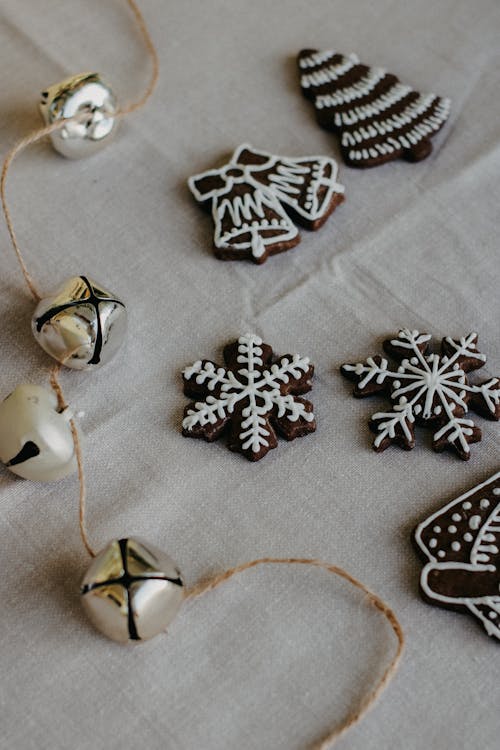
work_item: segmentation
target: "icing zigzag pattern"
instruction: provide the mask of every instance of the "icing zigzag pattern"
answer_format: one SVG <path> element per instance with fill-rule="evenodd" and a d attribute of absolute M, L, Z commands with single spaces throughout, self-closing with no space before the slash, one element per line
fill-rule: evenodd
<path fill-rule="evenodd" d="M 314 102 L 319 124 L 324 128 L 341 134 L 341 150 L 345 162 L 351 166 L 360 167 L 376 166 L 398 158 L 403 158 L 409 161 L 419 161 L 427 157 L 432 151 L 431 139 L 447 120 L 450 110 L 450 100 L 433 94 L 422 94 L 401 83 L 397 77 L 382 68 L 371 68 L 361 63 L 356 54 L 345 55 L 332 51 L 302 50 L 298 59 L 303 94 Z"/>
<path fill-rule="evenodd" d="M 339 204 L 344 200 L 344 187 L 337 180 L 338 167 L 335 161 L 329 157 L 309 156 L 296 158 L 273 155 L 244 144 L 236 149 L 231 158 L 224 166 L 191 177 L 188 182 L 195 199 L 211 212 L 215 228 L 214 237 L 215 256 L 221 259 L 249 259 L 260 265 L 271 255 L 288 250 L 300 241 L 297 223 L 313 231 L 320 228 Z"/>

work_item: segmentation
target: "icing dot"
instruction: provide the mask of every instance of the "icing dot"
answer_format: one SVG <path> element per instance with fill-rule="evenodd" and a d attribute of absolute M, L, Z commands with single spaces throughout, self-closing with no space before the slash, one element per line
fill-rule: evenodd
<path fill-rule="evenodd" d="M 486 509 L 490 506 L 490 502 L 487 498 L 483 498 L 480 502 L 480 506 L 482 509 Z"/>
<path fill-rule="evenodd" d="M 497 615 L 497 613 L 493 611 L 490 611 L 489 614 L 489 618 L 492 619 L 496 619 Z"/>
<path fill-rule="evenodd" d="M 452 516 L 452 520 L 456 522 L 460 521 L 461 519 L 461 515 L 458 513 L 454 513 Z"/>
<path fill-rule="evenodd" d="M 499 494 L 500 496 L 500 488 L 498 487 L 493 489 L 493 494 L 498 496 Z"/>
<path fill-rule="evenodd" d="M 437 525 L 433 527 L 433 531 L 438 534 L 441 533 L 441 527 Z"/>
<path fill-rule="evenodd" d="M 463 509 L 468 510 L 472 507 L 472 506 L 471 502 L 467 501 L 466 501 L 462 503 L 462 505 Z"/>
<path fill-rule="evenodd" d="M 439 556 L 437 557 L 444 558 L 445 556 L 445 552 L 443 550 L 439 550 L 437 554 Z"/>
<path fill-rule="evenodd" d="M 431 538 L 429 541 L 429 547 L 432 549 L 436 547 L 437 545 L 437 539 L 435 538 Z"/>
<path fill-rule="evenodd" d="M 472 530 L 476 530 L 479 528 L 481 521 L 481 517 L 478 515 L 473 515 L 469 520 L 469 526 Z"/>
<path fill-rule="evenodd" d="M 420 404 L 416 404 L 413 410 L 415 414 L 420 414 L 422 410 L 422 408 Z"/>
<path fill-rule="evenodd" d="M 401 382 L 399 380 L 395 380 L 393 383 L 394 388 L 397 389 L 401 387 Z"/>
<path fill-rule="evenodd" d="M 418 359 L 416 357 L 412 357 L 410 360 L 411 364 L 416 365 L 418 364 Z"/>
<path fill-rule="evenodd" d="M 460 542 L 456 541 L 454 541 L 451 546 L 452 550 L 457 552 L 461 549 L 461 545 Z"/>
<path fill-rule="evenodd" d="M 434 413 L 435 415 L 439 415 L 442 411 L 442 407 L 439 405 L 437 405 L 434 409 Z"/>
<path fill-rule="evenodd" d="M 448 528 L 448 532 L 451 534 L 453 534 L 457 532 L 457 527 L 453 525 L 450 525 Z"/>
<path fill-rule="evenodd" d="M 464 541 L 469 542 L 471 542 L 473 539 L 473 535 L 468 532 L 466 532 L 463 536 Z"/>

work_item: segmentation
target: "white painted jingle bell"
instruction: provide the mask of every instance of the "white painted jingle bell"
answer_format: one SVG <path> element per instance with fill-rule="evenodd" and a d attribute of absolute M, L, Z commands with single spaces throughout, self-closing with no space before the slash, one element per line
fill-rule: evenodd
<path fill-rule="evenodd" d="M 23 478 L 43 482 L 57 480 L 74 473 L 77 469 L 73 438 L 70 423 L 73 413 L 68 409 L 60 411 L 55 393 L 40 386 L 32 385 L 19 385 L 0 405 L 0 460 L 14 473 Z"/>
<path fill-rule="evenodd" d="M 85 276 L 77 276 L 67 280 L 53 293 L 41 299 L 34 312 L 32 320 L 33 335 L 42 348 L 57 361 L 69 368 L 79 370 L 88 370 L 105 363 L 111 359 L 120 347 L 125 337 L 127 322 L 125 305 L 108 290 Z"/>
<path fill-rule="evenodd" d="M 114 641 L 125 643 L 149 639 L 164 631 L 176 615 L 184 598 L 183 581 L 179 570 L 174 562 L 166 553 L 139 539 L 130 537 L 112 541 L 95 557 L 83 579 L 81 586 L 82 604 L 89 618 L 99 631 Z"/>
<path fill-rule="evenodd" d="M 117 123 L 117 102 L 112 90 L 103 81 L 98 73 L 85 73 L 72 76 L 57 84 L 52 85 L 41 94 L 40 110 L 45 124 L 49 125 L 58 120 L 78 117 L 78 121 L 73 121 L 51 134 L 52 144 L 57 151 L 67 158 L 80 158 L 93 154 L 109 142 L 116 129 Z"/>

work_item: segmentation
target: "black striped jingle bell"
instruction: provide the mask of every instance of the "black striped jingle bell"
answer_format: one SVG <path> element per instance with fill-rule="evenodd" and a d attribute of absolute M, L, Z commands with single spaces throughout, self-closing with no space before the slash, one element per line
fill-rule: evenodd
<path fill-rule="evenodd" d="M 111 359 L 120 347 L 125 337 L 127 322 L 126 310 L 123 302 L 102 286 L 85 276 L 79 276 L 68 279 L 52 294 L 41 299 L 36 308 L 32 320 L 32 331 L 40 346 L 53 358 L 68 368 L 79 370 L 88 370 L 105 363 Z"/>
<path fill-rule="evenodd" d="M 184 588 L 180 571 L 170 557 L 150 544 L 139 539 L 130 537 L 111 541 L 94 559 L 82 581 L 81 592 L 83 606 L 95 627 L 112 640 L 123 643 L 140 641 L 152 638 L 165 630 L 177 613 L 184 598 Z"/>
<path fill-rule="evenodd" d="M 71 425 L 72 413 L 69 408 L 61 410 L 55 393 L 37 385 L 25 384 L 19 386 L 0 403 L 0 459 L 12 472 L 25 479 L 46 482 L 61 479 L 75 472 L 77 468 Z"/>

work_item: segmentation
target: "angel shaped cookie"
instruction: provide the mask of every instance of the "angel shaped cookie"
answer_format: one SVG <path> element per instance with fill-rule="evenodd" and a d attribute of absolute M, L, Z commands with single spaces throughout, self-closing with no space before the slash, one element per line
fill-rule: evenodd
<path fill-rule="evenodd" d="M 221 167 L 191 177 L 188 182 L 190 189 L 194 196 L 206 209 L 211 211 L 215 227 L 214 240 L 215 256 L 221 259 L 250 259 L 259 264 L 264 263 L 268 256 L 287 250 L 301 242 L 296 223 L 312 230 L 317 230 L 344 199 L 344 188 L 337 180 L 338 167 L 333 159 L 326 157 L 312 157 L 290 158 L 272 155 L 243 144 L 236 149 L 229 162 Z"/>

